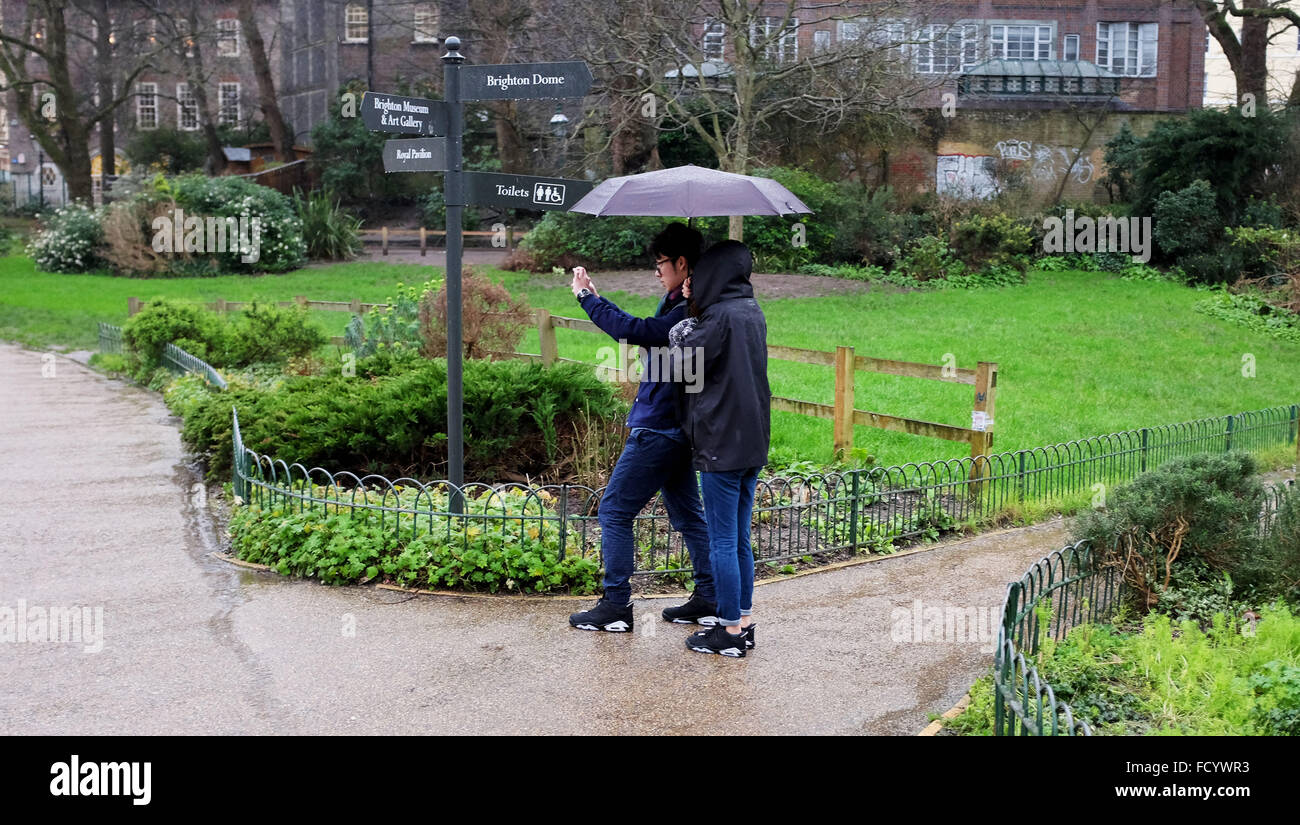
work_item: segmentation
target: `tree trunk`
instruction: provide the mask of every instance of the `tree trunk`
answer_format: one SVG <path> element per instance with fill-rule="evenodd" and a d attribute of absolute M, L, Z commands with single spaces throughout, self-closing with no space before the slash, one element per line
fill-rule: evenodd
<path fill-rule="evenodd" d="M 293 139 L 279 106 L 270 65 L 255 14 L 254 0 L 240 0 L 238 11 L 241 29 L 248 46 L 258 87 L 260 108 L 269 129 L 276 159 L 282 162 L 293 161 Z"/>
<path fill-rule="evenodd" d="M 1253 95 L 1256 107 L 1267 107 L 1268 103 L 1267 83 L 1268 79 L 1267 52 L 1270 18 L 1249 16 L 1241 19 L 1241 52 L 1242 56 L 1241 69 L 1237 77 L 1237 88 L 1238 104 L 1243 105 L 1247 94 Z M 1242 8 L 1264 8 L 1267 0 L 1244 0 Z"/>
<path fill-rule="evenodd" d="M 532 173 L 532 166 L 524 156 L 523 142 L 515 123 L 515 108 L 512 101 L 496 101 L 490 106 L 494 115 L 494 128 L 497 142 L 498 156 L 501 162 L 503 172 L 522 173 Z"/>
<path fill-rule="evenodd" d="M 203 68 L 199 20 L 195 10 L 192 6 L 188 18 L 189 32 L 192 39 L 192 53 L 186 54 L 186 43 L 180 43 L 179 48 L 183 57 L 188 87 L 194 96 L 196 107 L 205 141 L 208 156 L 205 162 L 205 172 L 209 175 L 215 176 L 223 173 L 227 165 L 220 137 L 217 130 L 217 120 L 214 116 L 208 99 Z"/>
<path fill-rule="evenodd" d="M 99 21 L 97 41 L 97 88 L 100 104 L 103 105 L 114 99 L 112 56 L 113 44 L 109 41 L 112 33 L 107 4 L 107 0 L 98 0 L 95 10 Z M 115 163 L 115 145 L 114 118 L 111 114 L 99 122 L 99 140 L 101 163 L 101 193 L 106 193 L 110 178 L 116 174 Z"/>

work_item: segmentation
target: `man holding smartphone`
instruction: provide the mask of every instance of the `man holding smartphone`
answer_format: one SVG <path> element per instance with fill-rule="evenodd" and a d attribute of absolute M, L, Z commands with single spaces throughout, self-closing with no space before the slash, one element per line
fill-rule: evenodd
<path fill-rule="evenodd" d="M 672 527 L 682 534 L 694 569 L 694 591 L 687 604 L 663 610 L 664 620 L 710 626 L 717 624 L 713 577 L 711 572 L 709 539 L 690 447 L 679 420 L 677 390 L 670 377 L 645 369 L 627 423 L 631 433 L 607 485 L 599 509 L 603 560 L 605 565 L 604 595 L 593 609 L 570 615 L 570 625 L 581 629 L 628 633 L 633 628 L 630 577 L 635 568 L 634 519 L 660 490 Z M 655 236 L 650 245 L 657 277 L 665 291 L 653 317 L 635 318 L 598 294 L 584 267 L 576 267 L 570 287 L 591 321 L 617 341 L 625 341 L 643 349 L 668 347 L 668 331 L 686 316 L 686 301 L 681 288 L 702 253 L 703 239 L 698 231 L 676 221 Z"/>

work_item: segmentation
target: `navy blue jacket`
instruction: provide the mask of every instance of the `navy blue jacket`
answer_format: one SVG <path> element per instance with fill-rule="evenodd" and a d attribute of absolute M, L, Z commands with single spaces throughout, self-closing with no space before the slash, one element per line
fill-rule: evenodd
<path fill-rule="evenodd" d="M 664 296 L 655 315 L 647 318 L 637 318 L 623 311 L 606 298 L 590 295 L 581 300 L 581 306 L 593 323 L 613 338 L 641 347 L 643 360 L 649 347 L 668 347 L 668 332 L 677 323 L 686 317 L 686 301 L 679 290 Z M 642 377 L 636 397 L 626 423 L 628 427 L 645 427 L 655 429 L 668 429 L 680 427 L 677 388 L 667 376 L 658 376 L 643 363 Z"/>

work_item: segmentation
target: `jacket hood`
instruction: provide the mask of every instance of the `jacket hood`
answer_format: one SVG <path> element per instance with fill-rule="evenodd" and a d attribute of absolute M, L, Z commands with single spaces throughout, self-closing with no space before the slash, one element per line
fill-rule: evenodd
<path fill-rule="evenodd" d="M 691 278 L 692 300 L 699 312 L 720 301 L 738 298 L 753 298 L 753 291 L 750 279 L 753 262 L 752 252 L 742 242 L 727 240 L 714 245 L 702 255 L 694 268 Z"/>

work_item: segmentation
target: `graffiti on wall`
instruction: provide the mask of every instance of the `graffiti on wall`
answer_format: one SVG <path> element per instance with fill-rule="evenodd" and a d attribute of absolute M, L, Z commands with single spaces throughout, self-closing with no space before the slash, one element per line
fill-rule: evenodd
<path fill-rule="evenodd" d="M 1019 140 L 1000 140 L 995 147 L 1002 159 L 1017 164 L 1026 163 L 1034 180 L 1043 183 L 1057 182 L 1069 171 L 1070 177 L 1082 185 L 1092 180 L 1096 171 L 1094 163 L 1088 155 L 1084 155 L 1075 147 L 1056 147 Z"/>
<path fill-rule="evenodd" d="M 988 155 L 949 154 L 936 155 L 936 194 L 968 199 L 986 199 L 994 196 L 997 192 L 996 169 L 996 157 Z"/>

